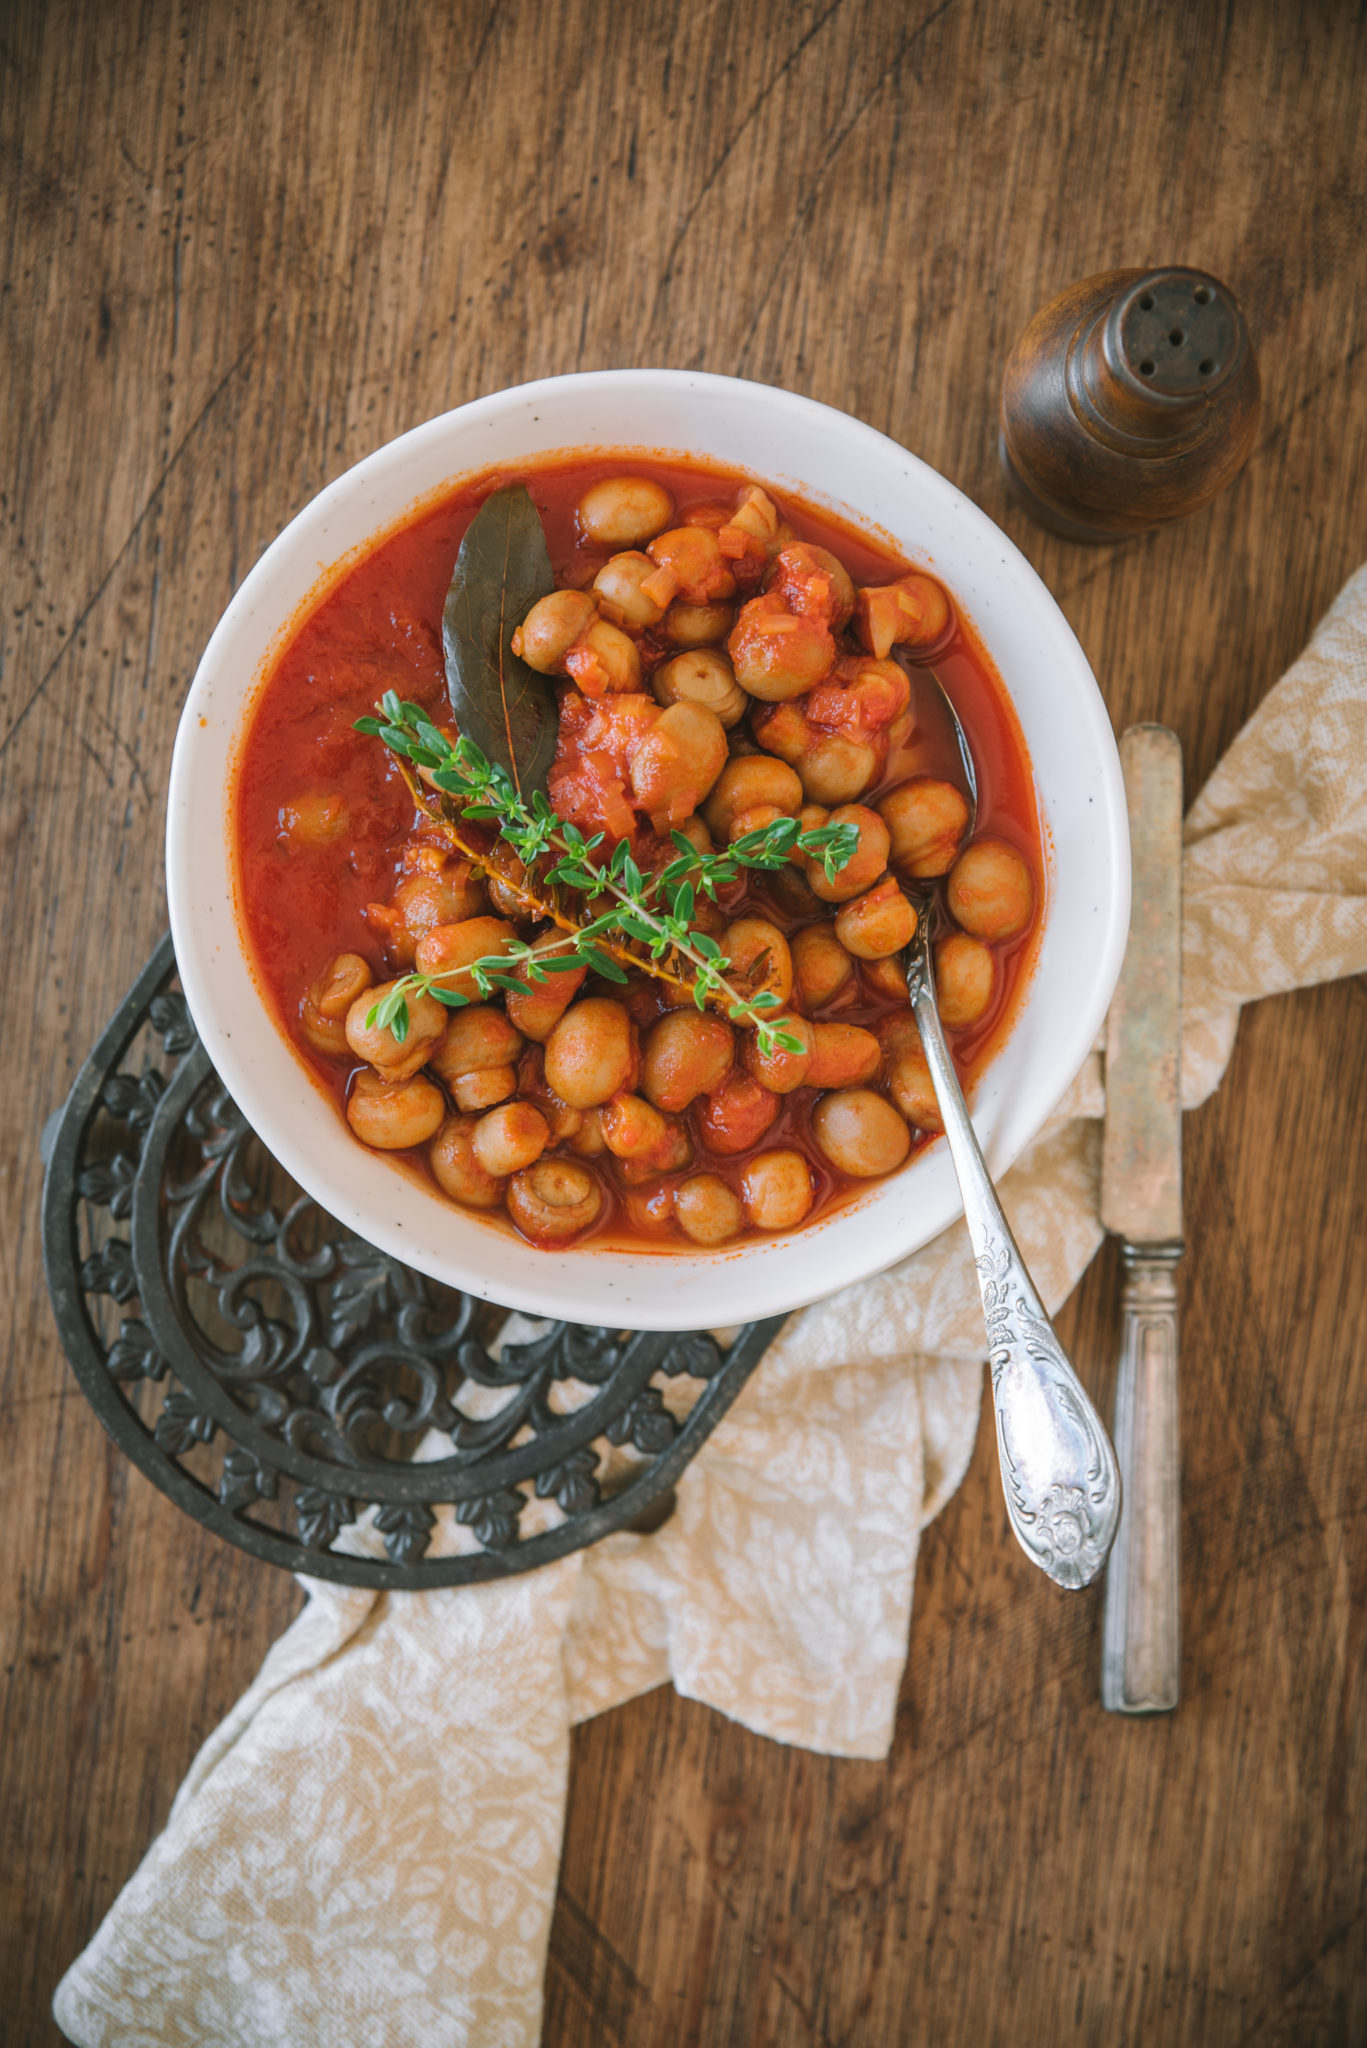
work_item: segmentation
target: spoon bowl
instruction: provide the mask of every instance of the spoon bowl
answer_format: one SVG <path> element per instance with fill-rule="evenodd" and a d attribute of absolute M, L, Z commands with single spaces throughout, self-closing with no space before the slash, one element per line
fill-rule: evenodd
<path fill-rule="evenodd" d="M 969 807 L 962 843 L 970 841 L 975 833 L 979 808 L 979 779 L 970 743 L 951 697 L 934 666 L 917 669 L 918 679 L 923 678 L 933 687 L 952 734 L 961 763 L 964 795 Z M 923 935 L 928 925 L 934 926 L 928 936 L 937 937 L 951 922 L 945 903 L 948 873 L 917 880 L 901 879 L 902 891 L 917 910 L 917 936 Z"/>
<path fill-rule="evenodd" d="M 965 785 L 965 794 L 969 803 L 969 815 L 964 837 L 971 838 L 976 828 L 979 800 L 978 774 L 969 741 L 952 698 L 935 668 L 927 668 L 923 672 L 933 684 L 948 716 L 963 769 Z M 939 878 L 939 886 L 943 887 L 943 878 Z"/>

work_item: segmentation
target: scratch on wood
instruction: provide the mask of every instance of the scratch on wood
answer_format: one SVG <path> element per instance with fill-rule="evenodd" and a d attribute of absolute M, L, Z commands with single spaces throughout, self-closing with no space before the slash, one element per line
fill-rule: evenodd
<path fill-rule="evenodd" d="M 66 657 L 130 548 L 159 502 L 167 484 L 203 423 L 207 420 L 269 325 L 269 315 L 215 386 L 165 463 L 124 539 L 81 610 L 55 656 L 0 741 L 0 756 L 6 751 Z"/>
<path fill-rule="evenodd" d="M 651 318 L 659 312 L 663 298 L 672 280 L 675 263 L 697 212 L 745 133 L 753 123 L 762 108 L 808 46 L 826 24 L 840 9 L 845 0 L 834 1 L 818 18 L 796 44 L 753 100 L 711 166 L 680 224 L 668 249 L 657 285 Z"/>
<path fill-rule="evenodd" d="M 557 1896 L 551 1930 L 547 1989 L 549 1994 L 556 1976 L 593 2017 L 596 2042 L 629 2048 L 640 2038 L 638 2028 L 655 2013 L 651 1994 L 584 1906 L 562 1886 Z"/>
<path fill-rule="evenodd" d="M 795 2009 L 814 2041 L 820 2044 L 820 2048 L 835 2048 L 829 2036 L 819 2024 L 808 2007 L 780 1971 L 775 1968 L 772 1972 L 773 1981 Z"/>
<path fill-rule="evenodd" d="M 736 361 L 738 372 L 745 364 L 760 320 L 776 283 L 786 266 L 789 251 L 811 216 L 830 170 L 863 115 L 895 78 L 907 56 L 922 36 L 955 4 L 955 0 L 943 1 L 913 29 L 904 34 L 882 78 L 860 102 L 849 120 L 835 137 L 822 159 L 815 177 L 798 207 L 793 225 L 783 242 L 743 336 Z"/>

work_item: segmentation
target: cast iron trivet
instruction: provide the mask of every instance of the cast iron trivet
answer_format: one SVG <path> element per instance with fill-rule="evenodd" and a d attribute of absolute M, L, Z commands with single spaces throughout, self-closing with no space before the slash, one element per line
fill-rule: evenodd
<path fill-rule="evenodd" d="M 430 1281 L 347 1232 L 298 1190 L 251 1132 L 211 1066 L 173 981 L 176 961 L 167 935 L 117 1010 L 47 1134 L 44 1243 L 49 1286 L 62 1339 L 82 1388 L 116 1443 L 185 1511 L 261 1560 L 345 1583 L 408 1590 L 492 1579 L 530 1569 L 622 1529 L 659 1521 L 674 1482 L 744 1384 L 783 1318 L 747 1325 L 724 1351 L 704 1332 L 641 1334 L 560 1322 L 543 1326 L 532 1341 L 489 1349 L 507 1312 Z M 368 1508 L 386 1558 L 335 1551 L 337 1535 Z M 469 1532 L 467 1555 L 427 1555 L 441 1502 Z M 443 1441 L 439 1459 L 413 1464 L 413 1450 L 432 1431 Z M 534 1496 L 552 1507 L 537 1510 L 538 1533 L 523 1533 L 520 1519 Z"/>

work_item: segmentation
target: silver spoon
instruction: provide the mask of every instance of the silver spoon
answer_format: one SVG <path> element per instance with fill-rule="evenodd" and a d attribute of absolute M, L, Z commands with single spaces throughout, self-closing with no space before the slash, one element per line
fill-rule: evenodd
<path fill-rule="evenodd" d="M 999 1458 L 1008 1516 L 1025 1553 L 1056 1583 L 1069 1589 L 1085 1586 L 1101 1572 L 1115 1536 L 1121 1504 L 1119 1473 L 1108 1434 L 1062 1349 L 1005 1217 L 969 1115 L 940 1021 L 935 992 L 931 949 L 932 929 L 944 884 L 937 882 L 920 891 L 903 884 L 918 913 L 917 929 L 906 958 L 907 985 L 960 1188 L 977 1270 L 987 1331 Z M 970 807 L 967 837 L 976 825 L 978 789 L 972 753 L 952 702 L 933 670 L 922 670 L 940 692 L 961 753 Z"/>

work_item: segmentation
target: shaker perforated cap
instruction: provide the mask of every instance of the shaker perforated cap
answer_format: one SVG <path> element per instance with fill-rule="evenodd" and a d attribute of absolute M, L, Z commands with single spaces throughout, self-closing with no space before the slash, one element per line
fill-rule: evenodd
<path fill-rule="evenodd" d="M 1211 395 L 1226 380 L 1240 360 L 1247 344 L 1242 315 L 1225 287 L 1208 274 L 1181 266 L 1148 271 L 1126 292 L 1112 311 L 1110 326 L 1122 362 L 1140 386 L 1164 398 L 1181 399 Z"/>

